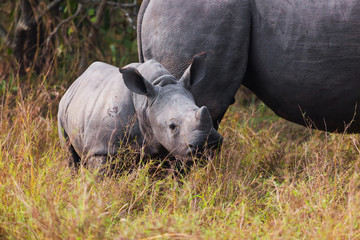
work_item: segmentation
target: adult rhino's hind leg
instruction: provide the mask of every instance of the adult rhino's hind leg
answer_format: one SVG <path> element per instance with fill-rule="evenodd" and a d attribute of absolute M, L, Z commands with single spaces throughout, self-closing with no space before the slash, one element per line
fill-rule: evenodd
<path fill-rule="evenodd" d="M 143 0 L 138 13 L 137 26 L 137 30 L 138 48 L 138 52 L 139 60 L 141 63 L 145 62 L 143 53 L 142 44 L 142 33 L 141 35 L 143 16 L 144 18 L 145 11 L 150 1 L 151 0 Z"/>

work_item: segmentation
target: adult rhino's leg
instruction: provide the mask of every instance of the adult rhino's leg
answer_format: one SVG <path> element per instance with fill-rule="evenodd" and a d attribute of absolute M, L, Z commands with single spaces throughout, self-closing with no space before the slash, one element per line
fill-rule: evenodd
<path fill-rule="evenodd" d="M 151 0 L 143 0 L 140 8 L 138 13 L 137 26 L 137 34 L 138 48 L 139 62 L 143 63 L 144 62 L 144 58 L 142 48 L 142 43 L 141 45 L 142 39 L 142 34 L 141 32 L 143 19 L 146 9 L 150 1 Z"/>
<path fill-rule="evenodd" d="M 204 80 L 193 86 L 192 90 L 197 106 L 206 106 L 209 110 L 215 126 L 220 122 L 229 105 L 233 103 L 235 95 L 243 79 L 247 66 L 251 21 L 249 0 L 242 0 L 238 1 L 230 0 L 221 1 L 215 0 L 200 0 L 196 1 L 180 0 L 151 0 L 150 2 L 146 1 L 139 18 L 139 55 L 141 60 L 156 59 L 177 78 L 180 78 L 190 63 L 193 56 L 201 52 L 207 52 L 206 67 L 206 75 Z"/>

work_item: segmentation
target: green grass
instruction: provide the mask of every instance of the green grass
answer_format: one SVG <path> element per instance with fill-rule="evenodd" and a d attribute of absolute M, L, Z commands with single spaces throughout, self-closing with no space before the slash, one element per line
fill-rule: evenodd
<path fill-rule="evenodd" d="M 100 178 L 84 169 L 75 174 L 67 165 L 67 156 L 61 148 L 57 134 L 56 109 L 59 100 L 64 91 L 63 87 L 46 87 L 41 84 L 22 91 L 5 90 L 0 97 L 0 239 L 360 239 L 360 180 L 359 176 L 360 152 L 360 143 L 358 135 L 332 134 L 308 129 L 295 125 L 277 117 L 264 105 L 256 101 L 249 106 L 235 105 L 230 108 L 221 125 L 220 132 L 225 138 L 221 153 L 204 165 L 197 165 L 185 176 L 175 177 L 170 173 L 157 174 L 164 169 L 152 170 L 156 165 L 154 160 L 144 164 L 137 164 L 117 176 Z"/>

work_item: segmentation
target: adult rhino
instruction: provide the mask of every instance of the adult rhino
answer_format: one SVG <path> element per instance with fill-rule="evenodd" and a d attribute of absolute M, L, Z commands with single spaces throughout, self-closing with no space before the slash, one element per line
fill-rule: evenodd
<path fill-rule="evenodd" d="M 140 62 L 152 58 L 160 62 L 175 76 L 179 76 L 188 65 L 189 61 L 194 53 L 204 51 L 208 52 L 206 80 L 192 87 L 197 105 L 207 105 L 215 124 L 220 122 L 229 105 L 234 102 L 234 96 L 241 84 L 249 88 L 278 115 L 295 123 L 306 125 L 310 121 L 312 127 L 328 131 L 337 131 L 360 132 L 360 113 L 358 104 L 360 100 L 360 0 L 228 0 L 144 0 L 138 16 L 138 41 Z"/>
<path fill-rule="evenodd" d="M 106 162 L 109 157 L 116 155 L 121 143 L 133 144 L 136 148 L 143 148 L 145 155 L 155 156 L 170 155 L 182 159 L 186 159 L 196 152 L 202 150 L 205 146 L 209 148 L 218 146 L 223 139 L 213 127 L 210 114 L 206 107 L 199 108 L 195 104 L 193 96 L 190 91 L 191 87 L 203 79 L 205 72 L 205 53 L 194 56 L 192 63 L 178 81 L 160 64 L 154 60 L 149 60 L 142 64 L 131 64 L 122 69 L 100 62 L 95 62 L 71 85 L 60 101 L 58 115 L 58 125 L 60 140 L 68 147 L 72 157 L 71 165 L 78 166 L 82 159 L 84 164 L 91 168 L 99 168 Z"/>

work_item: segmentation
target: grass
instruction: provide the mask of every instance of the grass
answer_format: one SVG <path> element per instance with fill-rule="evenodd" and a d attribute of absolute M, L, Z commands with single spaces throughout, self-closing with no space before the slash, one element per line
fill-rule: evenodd
<path fill-rule="evenodd" d="M 45 56 L 49 58 L 43 71 L 35 73 L 30 66 L 23 77 L 18 77 L 18 65 L 11 51 L 0 43 L 0 239 L 222 239 L 360 239 L 360 168 L 360 139 L 358 135 L 332 134 L 309 129 L 296 125 L 279 118 L 251 95 L 240 91 L 236 104 L 230 107 L 223 120 L 219 131 L 224 137 L 222 152 L 206 164 L 196 164 L 186 176 L 174 177 L 172 173 L 158 166 L 159 158 L 140 164 L 134 161 L 135 150 L 123 149 L 118 160 L 126 165 L 120 175 L 99 179 L 95 174 L 82 169 L 76 174 L 67 165 L 67 156 L 61 148 L 57 133 L 57 105 L 66 88 L 79 74 L 80 60 L 85 52 L 89 62 L 98 60 L 122 66 L 136 59 L 136 45 L 135 32 L 127 27 L 121 13 L 108 10 L 114 21 L 107 27 L 100 25 L 98 45 L 92 47 L 93 51 L 86 51 L 89 28 L 78 19 L 69 22 L 62 31 L 68 34 L 59 34 L 51 49 Z M 4 23 L 15 17 L 12 10 L 4 12 Z M 50 25 L 57 20 L 45 15 L 49 33 L 53 30 Z M 12 33 L 14 25 L 8 22 L 7 29 Z M 78 30 L 69 35 L 70 28 Z M 70 6 L 71 1 L 66 1 L 66 6 Z M 13 5 L 8 1 L 4 6 Z"/>
<path fill-rule="evenodd" d="M 204 165 L 195 165 L 189 174 L 181 177 L 165 174 L 161 177 L 153 170 L 156 159 L 145 164 L 137 164 L 120 175 L 99 180 L 96 175 L 84 169 L 75 174 L 67 165 L 65 152 L 61 149 L 57 135 L 56 110 L 59 99 L 64 91 L 64 87 L 51 87 L 38 84 L 35 88 L 18 86 L 17 91 L 4 89 L 1 95 L 0 120 L 0 239 L 360 239 L 360 180 L 359 176 L 360 152 L 360 143 L 358 135 L 330 134 L 295 125 L 277 117 L 263 104 L 255 101 L 247 107 L 237 103 L 229 109 L 221 125 L 220 132 L 225 138 L 223 148 L 220 154 Z"/>

